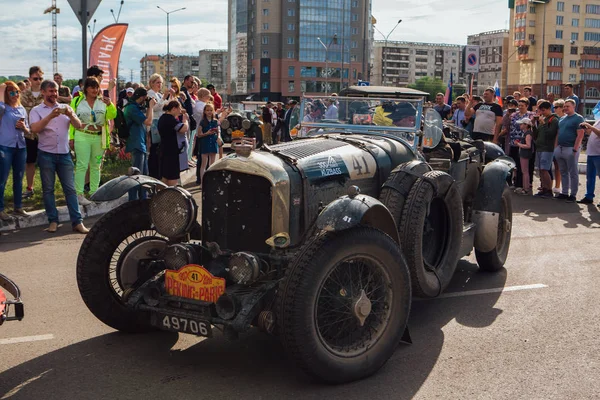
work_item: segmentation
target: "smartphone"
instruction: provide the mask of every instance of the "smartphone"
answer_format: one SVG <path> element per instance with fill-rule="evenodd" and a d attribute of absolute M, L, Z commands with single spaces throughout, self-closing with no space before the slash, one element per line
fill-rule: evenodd
<path fill-rule="evenodd" d="M 106 97 L 110 97 L 109 94 L 109 93 L 108 89 L 104 89 L 106 90 L 103 90 L 103 96 Z"/>

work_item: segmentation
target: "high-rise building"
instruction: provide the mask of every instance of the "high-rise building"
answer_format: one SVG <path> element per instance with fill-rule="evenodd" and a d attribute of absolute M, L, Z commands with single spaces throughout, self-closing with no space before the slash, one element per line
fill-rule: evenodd
<path fill-rule="evenodd" d="M 302 93 L 313 94 L 332 93 L 367 77 L 369 68 L 371 19 L 371 0 L 325 0 L 247 1 L 229 0 L 229 52 L 230 56 L 229 81 L 229 90 L 238 94 L 247 94 L 253 99 L 278 101 L 289 98 L 298 98 Z M 244 73 L 247 77 L 247 88 L 243 86 Z M 242 65 L 246 57 L 246 71 Z M 245 12 L 247 19 L 242 18 Z"/>
<path fill-rule="evenodd" d="M 171 54 L 171 62 L 170 67 L 171 75 L 177 77 L 181 82 L 186 75 L 198 75 L 199 69 L 199 58 L 195 56 L 178 56 Z M 166 73 L 167 59 L 166 55 L 146 55 L 140 60 L 141 74 L 141 82 L 146 84 L 153 73 L 158 73 L 166 79 Z"/>
<path fill-rule="evenodd" d="M 507 95 L 507 78 L 508 50 L 509 30 L 497 30 L 471 35 L 467 37 L 467 45 L 476 45 L 480 46 L 480 66 L 479 73 L 474 74 L 473 85 L 474 89 L 474 93 L 481 95 L 486 88 L 493 86 L 497 80 L 502 96 Z"/>
<path fill-rule="evenodd" d="M 440 79 L 445 82 L 449 81 L 451 72 L 455 83 L 463 81 L 462 66 L 462 55 L 464 46 L 452 44 L 430 43 L 395 41 L 374 41 L 374 56 L 370 79 L 371 85 L 378 85 L 402 87 L 413 84 L 420 78 L 427 77 Z"/>
<path fill-rule="evenodd" d="M 600 46 L 600 4 L 589 4 L 578 1 L 522 0 L 509 0 L 510 18 L 508 69 L 508 81 L 509 91 L 522 90 L 524 86 L 532 86 L 535 95 L 545 97 L 545 93 L 552 92 L 558 97 L 563 96 L 563 83 L 573 83 L 575 92 L 586 105 L 578 111 L 588 115 L 600 98 Z"/>
<path fill-rule="evenodd" d="M 225 92 L 227 88 L 227 73 L 226 73 L 228 62 L 228 54 L 227 50 L 212 50 L 208 49 L 206 50 L 200 50 L 199 55 L 199 69 L 197 74 L 201 79 L 206 80 L 203 84 L 210 83 L 214 85 L 218 92 Z"/>

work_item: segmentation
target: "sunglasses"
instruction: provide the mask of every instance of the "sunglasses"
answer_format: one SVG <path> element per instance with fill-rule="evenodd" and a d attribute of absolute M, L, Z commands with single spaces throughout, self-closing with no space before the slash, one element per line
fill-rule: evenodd
<path fill-rule="evenodd" d="M 91 113 L 92 119 L 95 124 L 96 121 L 96 115 L 94 111 L 92 109 Z"/>
<path fill-rule="evenodd" d="M 8 92 L 10 97 L 11 95 L 12 97 L 17 96 L 19 95 L 20 91 L 10 91 Z"/>
<path fill-rule="evenodd" d="M 33 78 L 32 79 L 32 80 L 37 81 L 41 81 L 44 79 L 40 77 L 35 77 Z"/>

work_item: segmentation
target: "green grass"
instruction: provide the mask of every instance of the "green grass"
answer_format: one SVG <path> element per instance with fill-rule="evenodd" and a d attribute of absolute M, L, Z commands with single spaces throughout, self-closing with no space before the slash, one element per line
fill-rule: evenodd
<path fill-rule="evenodd" d="M 101 172 L 101 184 L 106 182 L 115 177 L 125 174 L 131 165 L 131 161 L 121 159 L 115 156 L 107 155 L 105 158 Z M 23 200 L 23 208 L 27 211 L 31 211 L 44 209 L 41 180 L 39 174 L 39 169 L 36 168 L 34 184 L 34 197 Z M 13 191 L 12 170 L 6 185 L 5 194 L 5 207 L 7 211 L 13 209 Z M 55 186 L 55 196 L 57 206 L 67 205 L 65 199 L 58 177 L 56 177 Z M 23 182 L 23 191 L 25 194 L 26 188 L 26 180 L 24 177 Z"/>

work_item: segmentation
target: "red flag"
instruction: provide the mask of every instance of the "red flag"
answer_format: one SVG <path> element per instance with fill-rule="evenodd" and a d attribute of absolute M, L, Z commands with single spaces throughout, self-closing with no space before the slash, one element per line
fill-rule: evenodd
<path fill-rule="evenodd" d="M 104 90 L 108 88 L 109 81 L 118 77 L 118 71 L 120 55 L 127 30 L 128 24 L 121 23 L 109 25 L 104 28 L 96 34 L 90 46 L 89 61 L 90 65 L 97 65 L 105 72 L 101 83 L 99 89 Z M 109 96 L 116 102 L 116 87 Z"/>

